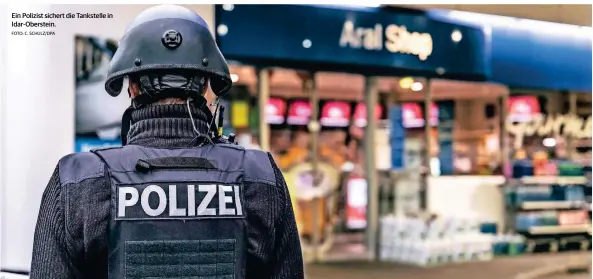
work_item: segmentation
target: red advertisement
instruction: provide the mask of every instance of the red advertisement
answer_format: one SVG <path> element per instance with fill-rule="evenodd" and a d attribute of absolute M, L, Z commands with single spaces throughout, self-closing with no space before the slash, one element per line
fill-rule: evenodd
<path fill-rule="evenodd" d="M 423 113 L 423 109 L 421 105 L 417 103 L 403 103 L 402 106 L 402 110 L 403 126 L 406 128 L 417 128 L 425 126 L 425 121 Z M 430 122 L 431 126 L 438 126 L 438 106 L 433 103 L 431 108 L 430 115 Z"/>
<path fill-rule="evenodd" d="M 367 123 L 366 116 L 367 118 L 367 111 L 366 104 L 362 103 L 358 103 L 355 108 L 354 113 L 354 124 L 359 127 L 366 127 Z M 376 119 L 381 119 L 383 113 L 382 109 L 383 109 L 381 105 L 377 104 L 375 110 L 375 115 Z"/>
<path fill-rule="evenodd" d="M 346 216 L 346 226 L 350 229 L 362 229 L 366 228 L 367 224 L 366 211 L 367 205 L 368 189 L 367 182 L 364 178 L 358 177 L 351 177 L 347 182 L 347 193 Z"/>
<path fill-rule="evenodd" d="M 269 124 L 280 124 L 284 123 L 286 110 L 286 103 L 283 99 L 277 98 L 269 98 L 266 107 L 265 111 L 266 115 L 266 122 Z"/>
<path fill-rule="evenodd" d="M 531 121 L 536 118 L 541 117 L 541 109 L 537 97 L 533 96 L 516 96 L 508 98 L 507 104 L 508 120 L 515 122 L 527 122 Z"/>
<path fill-rule="evenodd" d="M 306 125 L 309 123 L 311 115 L 311 107 L 309 101 L 303 100 L 295 100 L 290 102 L 288 115 L 287 122 L 290 125 Z"/>
<path fill-rule="evenodd" d="M 331 101 L 324 104 L 321 111 L 321 115 L 320 122 L 322 126 L 331 127 L 345 127 L 349 126 L 350 122 L 351 110 L 351 106 L 347 102 L 335 101 Z"/>

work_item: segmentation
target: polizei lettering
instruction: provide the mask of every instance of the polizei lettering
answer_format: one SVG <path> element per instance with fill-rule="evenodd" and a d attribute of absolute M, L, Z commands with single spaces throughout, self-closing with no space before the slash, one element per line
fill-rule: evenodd
<path fill-rule="evenodd" d="M 385 48 L 388 52 L 395 53 L 411 54 L 417 56 L 420 60 L 424 61 L 432 54 L 433 48 L 433 41 L 431 35 L 427 33 L 411 32 L 404 26 L 400 26 L 393 24 L 388 25 L 384 28 L 381 24 L 376 24 L 372 27 L 356 27 L 353 21 L 348 20 L 344 22 L 339 43 L 341 47 L 348 47 L 358 49 L 360 48 L 371 51 L 380 51 Z"/>
<path fill-rule="evenodd" d="M 150 219 L 189 219 L 212 218 L 240 218 L 244 217 L 243 208 L 243 203 L 240 186 L 232 185 L 202 184 L 183 184 L 167 185 L 152 184 L 148 185 L 118 186 L 116 206 L 117 214 L 117 219 L 135 219 L 139 220 Z"/>

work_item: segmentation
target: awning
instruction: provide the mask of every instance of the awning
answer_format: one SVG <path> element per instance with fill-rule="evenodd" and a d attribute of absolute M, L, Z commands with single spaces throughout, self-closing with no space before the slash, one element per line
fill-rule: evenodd
<path fill-rule="evenodd" d="M 433 18 L 455 24 L 471 25 L 489 29 L 491 34 L 491 76 L 489 80 L 505 84 L 511 87 L 556 90 L 566 90 L 591 93 L 592 87 L 592 27 L 586 27 L 516 18 L 467 12 L 435 9 L 426 12 Z"/>
<path fill-rule="evenodd" d="M 489 62 L 488 39 L 481 28 L 477 28 L 435 20 L 427 16 L 423 11 L 411 10 L 394 10 L 382 8 L 309 5 L 238 5 L 230 6 L 216 5 L 216 36 L 220 49 L 228 60 L 234 60 L 258 66 L 273 66 L 312 70 L 346 72 L 367 75 L 397 76 L 406 75 L 473 80 L 485 80 L 489 74 Z"/>

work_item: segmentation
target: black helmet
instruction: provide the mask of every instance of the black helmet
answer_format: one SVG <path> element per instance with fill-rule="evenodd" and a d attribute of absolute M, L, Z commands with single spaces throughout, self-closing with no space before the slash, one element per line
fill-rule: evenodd
<path fill-rule="evenodd" d="M 218 96 L 224 95 L 230 88 L 232 84 L 227 63 L 217 46 L 206 22 L 195 12 L 182 6 L 172 5 L 159 5 L 148 9 L 139 14 L 129 25 L 119 44 L 118 48 L 111 61 L 107 79 L 105 83 L 105 89 L 112 96 L 118 96 L 121 92 L 123 85 L 123 79 L 128 76 L 140 76 L 145 73 L 162 72 L 166 74 L 181 73 L 189 73 L 203 78 L 201 84 L 205 83 L 204 78 L 209 80 L 212 91 Z"/>

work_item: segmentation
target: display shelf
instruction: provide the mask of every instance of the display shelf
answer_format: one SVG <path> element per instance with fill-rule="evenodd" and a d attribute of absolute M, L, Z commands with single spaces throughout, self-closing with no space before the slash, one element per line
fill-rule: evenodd
<path fill-rule="evenodd" d="M 505 188 L 505 192 L 507 200 L 506 209 L 507 226 L 511 233 L 518 233 L 526 238 L 526 253 L 545 250 L 552 253 L 577 247 L 581 250 L 589 249 L 591 243 L 590 198 L 590 173 L 587 173 L 587 169 L 577 162 L 555 161 L 550 163 L 556 165 L 557 171 L 550 168 L 549 172 L 559 175 L 534 176 L 534 172 L 548 171 L 540 165 L 535 166 L 538 170 L 534 170 L 533 162 L 522 160 L 513 165 L 513 174 L 516 178 L 508 180 Z"/>
<path fill-rule="evenodd" d="M 588 182 L 587 176 L 526 176 L 509 180 L 507 184 L 507 219 L 510 230 L 530 238 L 539 238 L 543 236 L 553 239 L 561 239 L 570 235 L 581 234 L 585 235 L 591 232 L 591 223 L 586 220 L 581 223 L 580 219 L 571 224 L 564 224 L 568 214 L 572 214 L 570 210 L 588 210 L 592 207 L 582 189 Z"/>
<path fill-rule="evenodd" d="M 578 225 L 570 225 L 548 226 L 534 226 L 529 228 L 528 231 L 531 235 L 554 235 L 565 234 L 586 233 L 591 234 L 591 224 L 582 224 Z"/>
<path fill-rule="evenodd" d="M 544 184 L 565 185 L 578 185 L 587 183 L 587 177 L 583 176 L 565 176 L 567 177 L 559 176 L 531 176 L 525 177 L 520 178 L 520 182 L 524 184 L 536 184 L 540 185 Z"/>
<path fill-rule="evenodd" d="M 583 201 L 529 201 L 520 203 L 519 208 L 523 210 L 540 210 L 561 209 L 577 209 L 589 207 L 590 210 L 590 205 Z"/>

